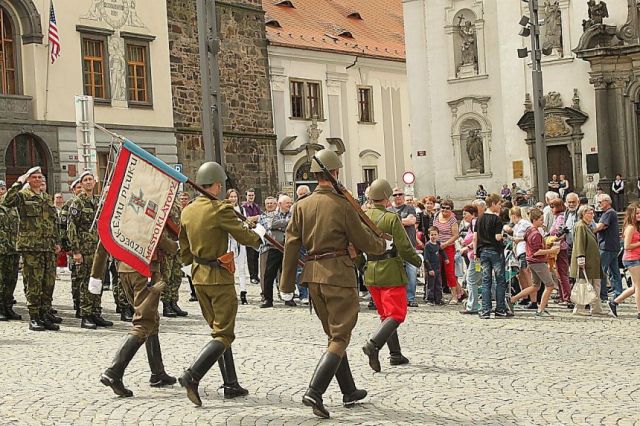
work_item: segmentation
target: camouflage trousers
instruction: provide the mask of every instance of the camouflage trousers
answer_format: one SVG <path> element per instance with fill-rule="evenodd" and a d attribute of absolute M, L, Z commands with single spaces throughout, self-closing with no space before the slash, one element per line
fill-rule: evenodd
<path fill-rule="evenodd" d="M 5 254 L 0 256 L 0 306 L 11 306 L 18 277 L 19 259 L 19 254 Z"/>
<path fill-rule="evenodd" d="M 78 265 L 75 265 L 71 256 L 68 261 L 69 268 L 71 272 L 71 287 L 72 297 L 74 305 L 74 308 L 79 309 L 80 303 L 80 282 L 78 279 L 77 269 Z"/>
<path fill-rule="evenodd" d="M 46 314 L 51 308 L 52 298 L 55 285 L 56 267 L 56 256 L 54 252 L 40 252 L 26 251 L 21 253 L 23 260 L 23 272 L 24 290 L 27 301 L 27 306 L 31 317 Z"/>
<path fill-rule="evenodd" d="M 112 293 L 114 300 L 114 304 L 121 310 L 126 308 L 130 305 L 122 288 L 122 287 L 116 265 L 114 261 L 110 260 L 107 265 L 107 270 L 105 274 L 105 278 L 104 282 L 107 282 L 107 277 L 111 277 L 110 278 Z"/>
<path fill-rule="evenodd" d="M 81 316 L 84 317 L 96 314 L 100 314 L 101 310 L 101 294 L 96 295 L 89 291 L 88 286 L 90 276 L 93 262 L 93 255 L 87 255 L 83 254 L 83 263 L 75 265 L 77 277 L 79 284 L 80 306 Z"/>
<path fill-rule="evenodd" d="M 164 291 L 162 292 L 161 299 L 163 303 L 176 302 L 179 300 L 179 290 L 182 280 L 181 264 L 177 257 L 172 257 L 164 260 L 161 264 L 161 275 L 163 280 L 166 284 Z"/>

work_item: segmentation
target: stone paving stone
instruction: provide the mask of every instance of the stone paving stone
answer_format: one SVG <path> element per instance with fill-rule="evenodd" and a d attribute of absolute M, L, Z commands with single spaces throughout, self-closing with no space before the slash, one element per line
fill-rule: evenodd
<path fill-rule="evenodd" d="M 0 323 L 0 425 L 188 425 L 211 424 L 246 425 L 314 425 L 318 424 L 397 425 L 564 425 L 568 424 L 640 425 L 636 407 L 640 399 L 640 370 L 634 366 L 640 343 L 635 337 L 634 303 L 620 305 L 620 319 L 606 317 L 574 318 L 567 309 L 551 304 L 552 318 L 536 319 L 530 311 L 518 310 L 515 319 L 487 321 L 457 313 L 461 306 L 434 307 L 423 305 L 410 311 L 406 323 L 399 328 L 403 352 L 412 362 L 405 366 L 389 366 L 387 349 L 381 349 L 382 373 L 372 373 L 360 348 L 380 322 L 375 313 L 363 308 L 348 351 L 356 385 L 369 391 L 369 397 L 352 409 L 343 408 L 338 383 L 331 383 L 324 399 L 333 421 L 318 420 L 300 401 L 317 361 L 327 345 L 319 321 L 306 307 L 288 308 L 277 302 L 274 309 L 259 309 L 259 286 L 249 287 L 250 306 L 239 306 L 234 352 L 240 383 L 251 392 L 247 398 L 223 400 L 219 369 L 215 365 L 200 384 L 203 407 L 194 408 L 178 385 L 162 389 L 151 388 L 148 383 L 150 373 L 143 347 L 130 364 L 123 381 L 134 391 L 134 398 L 119 399 L 97 381 L 100 374 L 108 365 L 129 327 L 115 314 L 111 291 L 103 294 L 104 315 L 117 323 L 112 329 L 82 330 L 72 313 L 68 274 L 62 276 L 57 285 L 53 303 L 64 319 L 59 332 L 36 333 L 28 331 L 23 293 L 18 289 L 16 310 L 25 317 L 25 321 Z M 161 343 L 167 372 L 179 376 L 211 337 L 196 303 L 188 303 L 188 285 L 181 287 L 181 306 L 190 313 L 187 318 L 161 319 Z"/>

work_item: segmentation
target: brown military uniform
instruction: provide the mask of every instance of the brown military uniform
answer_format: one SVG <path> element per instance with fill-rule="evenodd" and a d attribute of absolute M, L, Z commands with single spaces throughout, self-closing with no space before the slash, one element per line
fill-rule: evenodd
<path fill-rule="evenodd" d="M 349 203 L 331 188 L 318 186 L 313 194 L 299 200 L 292 206 L 292 216 L 286 231 L 283 270 L 280 282 L 280 290 L 285 293 L 293 293 L 295 286 L 295 277 L 298 257 L 302 244 L 308 253 L 300 281 L 308 284 L 312 301 L 316 312 L 328 337 L 328 351 L 342 357 L 349 343 L 352 331 L 356 324 L 359 308 L 355 269 L 352 261 L 347 252 L 347 248 L 350 242 L 359 250 L 379 255 L 385 251 L 385 242 L 362 223 L 357 213 Z"/>
<path fill-rule="evenodd" d="M 203 315 L 212 330 L 213 338 L 221 342 L 228 348 L 235 338 L 234 330 L 237 305 L 234 276 L 231 272 L 215 264 L 215 260 L 227 252 L 229 233 L 240 244 L 258 248 L 261 241 L 258 235 L 247 228 L 236 216 L 232 205 L 222 201 L 213 201 L 201 196 L 197 198 L 183 210 L 181 217 L 181 225 L 179 238 L 181 263 L 192 266 L 192 279 Z"/>

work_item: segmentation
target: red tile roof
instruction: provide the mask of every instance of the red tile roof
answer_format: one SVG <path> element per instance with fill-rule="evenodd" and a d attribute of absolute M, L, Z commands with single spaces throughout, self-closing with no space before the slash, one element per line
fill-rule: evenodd
<path fill-rule="evenodd" d="M 401 0 L 288 0 L 294 7 L 279 5 L 284 0 L 263 0 L 263 7 L 266 13 L 267 31 L 267 37 L 271 45 L 353 54 L 370 57 L 401 61 L 405 60 L 403 17 Z M 358 13 L 362 19 L 348 16 Z M 276 21 L 281 28 L 274 27 Z"/>

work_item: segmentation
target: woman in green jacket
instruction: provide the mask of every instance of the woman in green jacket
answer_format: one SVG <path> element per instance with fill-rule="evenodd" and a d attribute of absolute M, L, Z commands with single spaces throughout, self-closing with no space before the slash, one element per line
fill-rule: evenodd
<path fill-rule="evenodd" d="M 595 210 L 590 206 L 586 205 L 579 208 L 578 213 L 578 221 L 575 226 L 573 232 L 573 243 L 570 272 L 570 276 L 575 279 L 586 278 L 590 281 L 595 291 L 596 297 L 590 305 L 592 314 L 601 315 L 605 315 L 602 309 L 599 297 L 601 281 L 600 252 L 597 238 L 592 230 L 591 225 L 593 223 Z M 590 314 L 584 305 L 576 305 L 573 312 L 578 315 L 588 315 Z"/>

